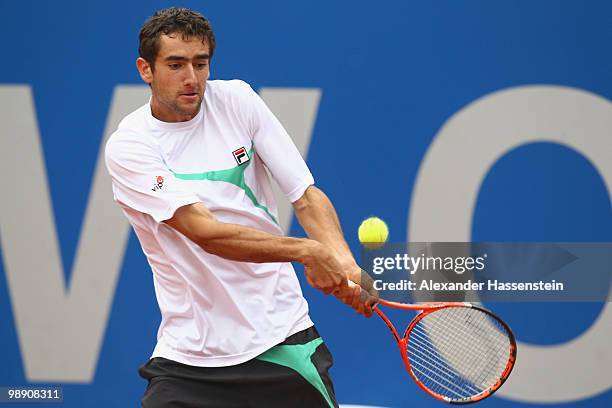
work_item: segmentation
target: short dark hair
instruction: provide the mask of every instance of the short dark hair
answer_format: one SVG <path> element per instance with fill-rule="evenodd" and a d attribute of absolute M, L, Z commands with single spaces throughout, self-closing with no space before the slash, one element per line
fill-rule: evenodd
<path fill-rule="evenodd" d="M 184 41 L 190 38 L 199 38 L 208 44 L 211 59 L 215 48 L 215 37 L 210 23 L 202 14 L 187 8 L 171 7 L 158 11 L 145 22 L 140 31 L 139 38 L 139 55 L 149 63 L 153 69 L 155 60 L 159 51 L 159 40 L 162 35 L 177 34 L 181 34 Z"/>

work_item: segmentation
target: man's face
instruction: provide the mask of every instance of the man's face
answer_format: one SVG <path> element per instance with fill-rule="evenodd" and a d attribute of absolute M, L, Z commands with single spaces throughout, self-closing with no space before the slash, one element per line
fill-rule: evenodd
<path fill-rule="evenodd" d="M 206 83 L 210 73 L 209 68 L 210 56 L 208 43 L 203 43 L 200 38 L 191 38 L 187 40 L 183 40 L 180 34 L 161 35 L 159 52 L 155 61 L 155 69 L 149 72 L 148 80 L 143 76 L 144 80 L 150 83 L 152 90 L 152 112 L 155 117 L 166 122 L 177 122 L 190 120 L 198 114 L 203 99 Z"/>

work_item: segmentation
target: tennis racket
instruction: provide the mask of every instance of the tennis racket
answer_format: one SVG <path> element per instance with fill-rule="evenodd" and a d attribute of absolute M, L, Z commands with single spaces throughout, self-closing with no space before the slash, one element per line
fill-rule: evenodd
<path fill-rule="evenodd" d="M 391 331 L 398 345 L 406 368 L 413 379 L 421 389 L 436 399 L 453 404 L 465 404 L 479 401 L 493 394 L 506 380 L 512 371 L 516 358 L 516 344 L 514 336 L 508 325 L 498 317 L 489 311 L 471 304 L 461 302 L 441 303 L 405 304 L 380 299 L 373 309 L 383 320 Z M 410 323 L 401 337 L 392 323 L 380 308 L 381 305 L 398 309 L 419 311 L 420 312 Z"/>

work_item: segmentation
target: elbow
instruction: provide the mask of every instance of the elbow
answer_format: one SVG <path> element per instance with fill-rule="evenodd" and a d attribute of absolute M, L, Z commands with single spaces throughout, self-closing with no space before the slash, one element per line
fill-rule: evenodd
<path fill-rule="evenodd" d="M 295 212 L 299 213 L 303 212 L 309 208 L 312 207 L 314 200 L 316 196 L 323 193 L 318 188 L 312 185 L 307 188 L 303 194 L 299 199 L 292 203 Z"/>
<path fill-rule="evenodd" d="M 179 208 L 175 213 L 173 217 L 164 222 L 199 246 L 208 251 L 212 243 L 217 239 L 222 238 L 224 231 L 224 225 L 220 222 L 207 210 L 197 205 L 192 205 Z"/>

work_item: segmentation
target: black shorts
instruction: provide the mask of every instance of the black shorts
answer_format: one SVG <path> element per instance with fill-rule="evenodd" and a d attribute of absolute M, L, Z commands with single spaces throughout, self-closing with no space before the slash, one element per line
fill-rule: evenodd
<path fill-rule="evenodd" d="M 333 363 L 331 354 L 313 326 L 291 336 L 284 341 L 254 359 L 238 365 L 225 367 L 198 367 L 186 365 L 163 358 L 153 358 L 139 370 L 139 375 L 149 381 L 142 402 L 143 408 L 268 408 L 282 407 L 287 408 L 338 408 L 332 384 L 328 371 Z"/>

